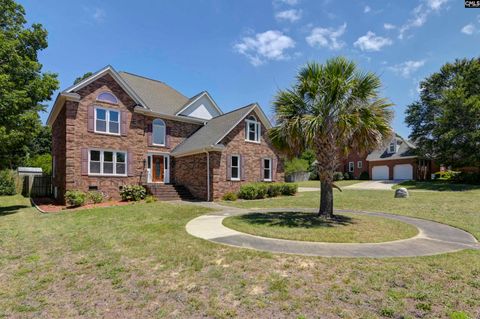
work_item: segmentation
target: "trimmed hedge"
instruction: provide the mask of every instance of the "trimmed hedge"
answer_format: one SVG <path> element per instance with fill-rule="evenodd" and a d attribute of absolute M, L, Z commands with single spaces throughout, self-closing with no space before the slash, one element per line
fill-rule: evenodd
<path fill-rule="evenodd" d="M 236 201 L 238 197 L 236 196 L 238 195 L 233 192 L 229 192 L 225 194 L 224 194 L 222 198 L 225 201 Z"/>
<path fill-rule="evenodd" d="M 294 183 L 251 183 L 242 185 L 238 194 L 238 197 L 246 200 L 261 199 L 268 197 L 275 197 L 281 195 L 290 196 L 295 195 L 298 190 L 298 185 Z"/>
<path fill-rule="evenodd" d="M 139 185 L 125 185 L 120 192 L 120 193 L 122 200 L 127 201 L 139 201 L 145 198 L 147 194 L 146 190 L 143 186 Z"/>

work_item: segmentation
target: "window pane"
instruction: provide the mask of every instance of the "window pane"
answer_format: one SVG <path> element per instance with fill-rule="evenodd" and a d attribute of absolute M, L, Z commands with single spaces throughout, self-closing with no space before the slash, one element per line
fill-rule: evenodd
<path fill-rule="evenodd" d="M 116 174 L 125 174 L 125 164 L 123 163 L 117 163 L 116 166 Z"/>
<path fill-rule="evenodd" d="M 112 122 L 118 122 L 119 120 L 119 112 L 115 111 L 109 111 L 109 117 L 110 115 L 109 120 Z"/>
<path fill-rule="evenodd" d="M 165 127 L 162 125 L 154 125 L 153 128 L 153 142 L 154 144 L 163 145 L 165 144 Z"/>
<path fill-rule="evenodd" d="M 102 109 L 96 109 L 96 118 L 102 120 L 106 120 L 106 111 Z"/>
<path fill-rule="evenodd" d="M 118 152 L 117 154 L 116 152 L 116 159 L 117 163 L 124 163 L 125 161 L 125 153 Z"/>
<path fill-rule="evenodd" d="M 99 174 L 100 172 L 100 162 L 90 162 L 90 173 L 95 173 Z"/>
<path fill-rule="evenodd" d="M 113 153 L 111 152 L 104 152 L 104 162 L 113 162 Z"/>
<path fill-rule="evenodd" d="M 270 160 L 266 159 L 265 161 L 264 159 L 264 167 L 265 169 L 269 169 L 270 167 Z"/>
<path fill-rule="evenodd" d="M 265 169 L 264 172 L 264 179 L 270 179 L 270 171 L 269 169 Z"/>
<path fill-rule="evenodd" d="M 238 157 L 236 156 L 232 156 L 232 168 L 233 166 L 238 167 Z"/>
<path fill-rule="evenodd" d="M 93 161 L 100 161 L 100 151 L 97 151 L 93 150 L 91 151 L 90 152 L 90 160 Z"/>
<path fill-rule="evenodd" d="M 111 93 L 105 92 L 98 95 L 97 100 L 109 102 L 115 104 L 119 103 L 118 102 L 116 98 Z"/>
<path fill-rule="evenodd" d="M 109 132 L 112 133 L 118 133 L 119 131 L 119 123 L 117 122 L 109 122 Z"/>
<path fill-rule="evenodd" d="M 238 172 L 238 167 L 232 167 L 231 177 L 233 178 L 237 178 L 239 177 Z"/>
<path fill-rule="evenodd" d="M 97 120 L 96 123 L 96 130 L 102 132 L 106 132 L 106 121 L 102 120 Z"/>
<path fill-rule="evenodd" d="M 103 173 L 106 174 L 113 174 L 113 163 L 109 162 L 104 162 L 103 167 Z"/>

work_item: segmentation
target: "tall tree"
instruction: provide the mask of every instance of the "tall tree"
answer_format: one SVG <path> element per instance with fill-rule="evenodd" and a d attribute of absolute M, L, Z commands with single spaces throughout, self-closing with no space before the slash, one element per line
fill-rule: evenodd
<path fill-rule="evenodd" d="M 36 134 L 41 126 L 38 111 L 45 111 L 46 107 L 42 102 L 49 100 L 58 86 L 57 75 L 50 73 L 41 73 L 42 66 L 38 61 L 37 53 L 47 47 L 47 31 L 39 24 L 33 24 L 29 27 L 25 26 L 26 22 L 24 8 L 12 0 L 0 0 L 0 54 L 0 168 L 14 167 L 20 163 L 28 150 L 28 144 Z"/>
<path fill-rule="evenodd" d="M 89 72 L 91 71 L 87 72 L 83 75 L 84 76 L 78 77 L 75 79 L 73 84 L 76 84 L 80 82 L 84 79 L 89 77 L 94 74 L 92 73 L 94 72 Z"/>
<path fill-rule="evenodd" d="M 480 167 L 480 152 L 477 151 L 480 144 L 480 58 L 457 60 L 453 63 L 448 63 L 442 66 L 439 72 L 433 74 L 420 83 L 420 99 L 406 107 L 406 123 L 412 130 L 410 137 L 418 146 L 418 152 L 422 155 L 454 167 L 471 166 Z"/>
<path fill-rule="evenodd" d="M 269 133 L 271 140 L 275 146 L 291 155 L 298 154 L 306 149 L 314 150 L 317 159 L 321 188 L 319 215 L 328 218 L 333 218 L 333 175 L 340 164 L 340 157 L 355 148 L 360 151 L 373 149 L 379 145 L 392 134 L 389 124 L 392 114 L 390 108 L 391 104 L 385 99 L 380 97 L 379 93 L 381 82 L 378 76 L 372 73 L 359 71 L 355 63 L 342 57 L 338 57 L 329 60 L 323 65 L 315 63 L 310 63 L 301 69 L 297 75 L 296 82 L 290 89 L 279 91 L 274 100 L 274 108 L 277 124 Z"/>

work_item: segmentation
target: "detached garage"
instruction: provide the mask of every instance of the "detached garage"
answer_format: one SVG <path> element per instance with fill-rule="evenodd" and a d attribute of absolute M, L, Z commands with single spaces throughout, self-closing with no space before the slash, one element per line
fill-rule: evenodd
<path fill-rule="evenodd" d="M 413 180 L 413 166 L 410 164 L 397 164 L 399 165 L 394 165 L 394 180 Z"/>
<path fill-rule="evenodd" d="M 384 165 L 380 165 L 382 166 L 373 166 L 372 169 L 372 179 L 375 180 L 388 180 L 389 178 L 389 170 L 388 166 Z"/>

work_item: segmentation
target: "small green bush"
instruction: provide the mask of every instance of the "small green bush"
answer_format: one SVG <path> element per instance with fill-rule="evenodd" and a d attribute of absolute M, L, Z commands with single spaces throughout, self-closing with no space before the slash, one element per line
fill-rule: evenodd
<path fill-rule="evenodd" d="M 65 199 L 68 205 L 74 207 L 80 206 L 84 205 L 87 198 L 87 194 L 85 192 L 76 190 L 71 190 L 65 192 Z"/>
<path fill-rule="evenodd" d="M 346 172 L 343 174 L 344 178 L 342 179 L 346 180 L 349 180 L 350 178 L 350 174 L 347 172 Z"/>
<path fill-rule="evenodd" d="M 282 194 L 283 183 L 272 183 L 268 185 L 267 194 L 268 197 L 276 197 Z"/>
<path fill-rule="evenodd" d="M 335 172 L 333 175 L 333 180 L 336 181 L 340 181 L 344 179 L 344 174 L 341 172 Z"/>
<path fill-rule="evenodd" d="M 480 173 L 470 172 L 462 172 L 460 173 L 455 175 L 452 179 L 453 183 L 468 184 L 472 184 L 476 185 L 480 184 Z"/>
<path fill-rule="evenodd" d="M 368 171 L 364 171 L 360 174 L 359 179 L 362 180 L 369 180 L 369 175 Z"/>
<path fill-rule="evenodd" d="M 284 195 L 288 196 L 296 194 L 298 190 L 298 184 L 292 183 L 250 183 L 241 186 L 238 196 L 243 199 L 249 200 L 256 199 L 262 199 L 266 197 L 275 197 L 280 195 Z"/>
<path fill-rule="evenodd" d="M 290 160 L 285 162 L 284 171 L 286 175 L 288 175 L 297 172 L 307 172 L 309 169 L 309 164 L 307 160 L 298 158 L 294 158 Z"/>
<path fill-rule="evenodd" d="M 447 181 L 449 181 L 453 179 L 458 175 L 461 174 L 461 173 L 457 171 L 447 170 L 446 171 L 442 171 L 434 173 L 435 177 L 435 179 Z"/>
<path fill-rule="evenodd" d="M 146 190 L 143 186 L 139 185 L 127 185 L 123 186 L 120 192 L 120 193 L 122 200 L 127 201 L 139 201 L 145 198 L 147 194 Z"/>
<path fill-rule="evenodd" d="M 256 199 L 257 195 L 258 195 L 258 191 L 254 184 L 246 184 L 241 186 L 239 191 L 238 196 L 243 199 L 251 200 Z"/>
<path fill-rule="evenodd" d="M 237 196 L 234 192 L 229 192 L 225 194 L 224 194 L 222 198 L 225 201 L 236 201 L 238 197 Z"/>
<path fill-rule="evenodd" d="M 16 193 L 16 175 L 14 171 L 12 170 L 4 170 L 0 171 L 0 195 L 15 195 Z"/>
<path fill-rule="evenodd" d="M 89 191 L 87 194 L 88 199 L 95 204 L 101 203 L 103 201 L 104 197 L 102 193 L 103 192 L 97 191 Z"/>
<path fill-rule="evenodd" d="M 157 198 L 156 197 L 152 195 L 148 195 L 147 197 L 146 195 L 145 202 L 148 203 L 152 203 L 157 201 Z"/>
<path fill-rule="evenodd" d="M 281 194 L 285 196 L 292 196 L 296 194 L 298 190 L 298 184 L 294 183 L 282 183 L 281 188 Z"/>

